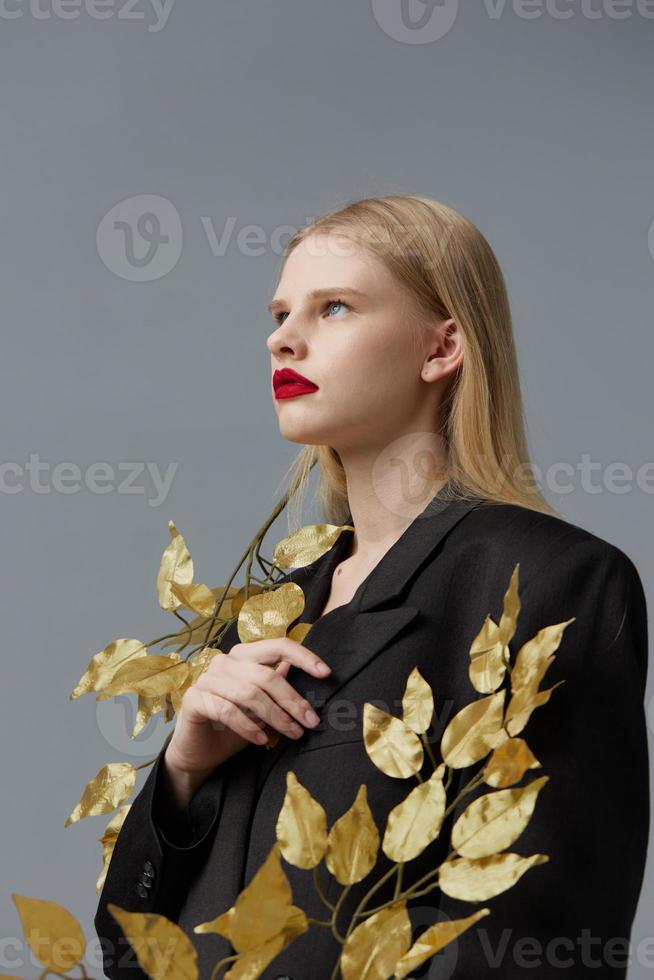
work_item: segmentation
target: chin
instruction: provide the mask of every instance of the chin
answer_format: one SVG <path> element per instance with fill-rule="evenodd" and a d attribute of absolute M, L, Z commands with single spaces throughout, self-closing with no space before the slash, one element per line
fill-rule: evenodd
<path fill-rule="evenodd" d="M 279 426 L 280 434 L 286 439 L 291 442 L 309 445 L 329 445 L 334 437 L 333 427 L 329 429 L 307 424 L 305 420 L 292 420 L 279 418 Z"/>
<path fill-rule="evenodd" d="M 307 445 L 321 445 L 325 444 L 323 438 L 317 436 L 312 432 L 304 430 L 300 427 L 286 427 L 280 426 L 280 433 L 284 439 L 290 442 Z"/>

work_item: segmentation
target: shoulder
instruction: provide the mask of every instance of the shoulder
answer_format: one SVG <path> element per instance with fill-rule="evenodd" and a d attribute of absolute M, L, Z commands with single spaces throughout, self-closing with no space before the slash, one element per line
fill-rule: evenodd
<path fill-rule="evenodd" d="M 559 516 L 540 512 L 516 504 L 481 501 L 469 512 L 460 527 L 458 544 L 463 545 L 491 563 L 505 559 L 520 561 L 523 580 L 525 584 L 534 576 L 542 575 L 546 569 L 560 571 L 562 575 L 592 573 L 592 577 L 610 579 L 615 589 L 628 590 L 635 586 L 642 588 L 639 572 L 630 556 L 620 547 L 597 534 Z"/>
<path fill-rule="evenodd" d="M 518 565 L 519 596 L 524 608 L 521 618 L 532 633 L 544 624 L 559 622 L 575 616 L 576 622 L 569 639 L 585 638 L 582 645 L 605 651 L 616 649 L 616 641 L 628 633 L 634 638 L 642 675 L 647 654 L 647 605 L 641 577 L 631 557 L 616 544 L 559 516 L 541 513 L 519 505 L 481 502 L 468 512 L 447 537 L 443 551 L 448 588 L 468 603 L 480 604 L 499 617 L 512 574 Z M 432 575 L 436 575 L 437 561 L 432 564 Z"/>

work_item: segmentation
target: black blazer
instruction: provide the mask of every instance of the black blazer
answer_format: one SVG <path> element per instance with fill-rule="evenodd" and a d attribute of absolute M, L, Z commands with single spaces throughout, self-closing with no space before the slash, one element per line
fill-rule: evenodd
<path fill-rule="evenodd" d="M 499 624 L 504 594 L 518 561 L 521 608 L 511 656 L 541 628 L 576 617 L 567 628 L 541 688 L 565 680 L 532 715 L 522 735 L 542 766 L 523 781 L 548 774 L 528 826 L 509 850 L 525 855 L 546 853 L 550 861 L 530 868 L 511 889 L 485 902 L 473 904 L 449 898 L 436 889 L 408 904 L 414 939 L 426 926 L 446 918 L 459 919 L 486 905 L 492 912 L 410 976 L 443 980 L 512 979 L 529 975 L 545 980 L 564 977 L 624 978 L 631 959 L 629 939 L 643 878 L 649 827 L 649 768 L 644 696 L 647 673 L 647 613 L 643 588 L 635 565 L 619 548 L 567 521 L 511 504 L 447 500 L 439 491 L 360 585 L 351 601 L 317 619 L 303 642 L 333 666 L 326 680 L 291 666 L 287 680 L 315 706 L 322 722 L 296 741 L 282 736 L 272 750 L 252 744 L 215 770 L 194 795 L 183 822 L 165 827 L 161 801 L 161 752 L 130 809 L 117 840 L 94 922 L 103 945 L 105 972 L 111 978 L 142 978 L 131 949 L 106 907 L 110 901 L 127 910 L 165 914 L 187 932 L 198 952 L 201 979 L 209 978 L 215 962 L 235 951 L 223 936 L 193 933 L 192 927 L 226 912 L 269 854 L 290 768 L 326 811 L 329 826 L 350 807 L 362 782 L 381 837 L 388 813 L 417 782 L 386 776 L 372 763 L 362 742 L 362 707 L 367 700 L 399 717 L 407 677 L 415 665 L 433 689 L 436 708 L 428 736 L 438 762 L 440 737 L 453 715 L 478 697 L 468 677 L 469 648 L 488 613 Z M 341 948 L 328 928 L 313 925 L 276 958 L 261 975 L 266 979 L 329 980 Z M 334 567 L 349 553 L 353 532 L 347 530 L 319 560 L 284 576 L 304 589 L 307 605 L 297 621 L 313 621 L 326 603 Z M 465 798 L 424 853 L 404 867 L 405 888 L 446 858 L 452 821 L 487 785 Z M 282 861 L 297 906 L 316 919 L 329 918 L 314 889 L 312 873 Z M 370 876 L 352 887 L 338 922 L 344 932 L 359 901 L 390 864 L 382 851 Z M 342 888 L 321 862 L 318 880 L 333 904 Z M 447 800 L 451 801 L 476 768 L 457 770 Z M 233 623 L 220 647 L 226 653 L 239 638 Z M 392 898 L 392 888 L 376 892 L 373 908 Z"/>

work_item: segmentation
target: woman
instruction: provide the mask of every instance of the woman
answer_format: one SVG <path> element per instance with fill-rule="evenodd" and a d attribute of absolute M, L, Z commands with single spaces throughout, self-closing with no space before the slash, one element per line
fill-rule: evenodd
<path fill-rule="evenodd" d="M 520 615 L 510 646 L 512 656 L 544 627 L 562 623 L 562 640 L 547 676 L 551 697 L 532 714 L 523 736 L 549 780 L 512 851 L 549 858 L 485 904 L 491 913 L 410 975 L 465 980 L 520 977 L 530 968 L 540 980 L 564 976 L 625 977 L 629 939 L 642 881 L 649 825 L 648 760 L 643 698 L 647 672 L 647 619 L 643 589 L 637 570 L 623 551 L 555 514 L 530 480 L 515 348 L 505 284 L 493 252 L 480 232 L 459 213 L 427 198 L 401 196 L 357 201 L 308 225 L 290 240 L 271 311 L 277 324 L 268 339 L 275 410 L 283 437 L 302 444 L 292 484 L 298 506 L 313 462 L 319 462 L 324 520 L 347 527 L 319 559 L 284 576 L 302 587 L 307 605 L 297 621 L 314 623 L 302 644 L 288 638 L 241 644 L 233 623 L 208 669 L 186 693 L 176 725 L 125 820 L 111 861 L 94 923 L 105 944 L 105 973 L 112 978 L 142 976 L 107 904 L 166 915 L 186 931 L 196 947 L 203 979 L 233 948 L 222 935 L 193 933 L 193 926 L 227 911 L 270 854 L 290 771 L 325 809 L 329 828 L 352 804 L 362 783 L 378 829 L 415 783 L 390 777 L 372 765 L 362 741 L 362 706 L 368 701 L 399 717 L 408 675 L 416 665 L 434 693 L 436 709 L 428 736 L 436 754 L 447 723 L 478 696 L 471 683 L 469 650 L 488 614 L 498 624 L 513 571 L 519 565 Z M 263 978 L 331 978 L 342 947 L 330 928 L 313 924 L 265 967 Z M 296 906 L 322 923 L 344 888 L 321 866 L 317 893 L 311 872 L 283 862 Z M 409 907 L 415 937 L 432 922 L 467 917 L 480 907 L 431 889 Z M 436 840 L 404 869 L 404 888 L 448 858 L 451 826 L 482 788 L 460 801 Z M 352 885 L 336 921 L 342 938 L 362 897 L 391 864 L 381 851 L 372 876 Z M 448 801 L 468 782 L 469 773 L 457 768 Z M 374 897 L 374 908 L 394 896 L 394 877 Z M 274 748 L 261 747 L 262 729 L 280 734 Z M 304 715 L 314 706 L 318 722 Z"/>

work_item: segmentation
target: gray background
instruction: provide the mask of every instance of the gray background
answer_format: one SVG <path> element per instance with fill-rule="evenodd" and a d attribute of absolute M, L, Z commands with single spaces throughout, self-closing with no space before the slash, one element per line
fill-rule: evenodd
<path fill-rule="evenodd" d="M 24 469 L 32 453 L 49 466 L 38 489 L 25 470 L 20 491 L 7 492 L 23 470 L 6 471 L 1 499 L 3 538 L 2 824 L 0 914 L 0 973 L 38 974 L 16 938 L 22 935 L 11 892 L 60 902 L 77 915 L 91 941 L 105 816 L 63 827 L 86 782 L 108 761 L 152 759 L 168 730 L 154 723 L 130 746 L 131 701 L 67 700 L 92 655 L 118 636 L 153 639 L 176 622 L 156 605 L 155 577 L 171 517 L 184 535 L 196 563 L 196 579 L 221 583 L 259 523 L 271 511 L 284 471 L 298 447 L 280 438 L 269 388 L 268 313 L 280 257 L 273 234 L 357 197 L 393 193 L 427 194 L 461 210 L 486 233 L 505 271 L 512 300 L 533 459 L 544 469 L 563 461 L 573 468 L 567 493 L 544 483 L 546 495 L 565 517 L 618 545 L 636 562 L 653 610 L 652 487 L 637 486 L 636 469 L 651 461 L 653 260 L 647 237 L 654 217 L 652 63 L 653 9 L 615 8 L 560 1 L 566 20 L 545 9 L 498 5 L 438 3 L 424 28 L 401 23 L 396 3 L 177 4 L 160 30 L 153 9 L 141 2 L 127 19 L 120 0 L 103 21 L 84 8 L 29 7 L 7 0 L 0 21 L 0 291 L 4 329 L 1 368 L 2 461 Z M 144 278 L 149 268 L 126 264 L 125 238 L 106 231 L 103 216 L 123 200 L 122 219 L 135 223 L 143 195 L 160 195 L 179 217 L 146 282 L 124 278 L 125 268 Z M 654 954 L 638 943 L 650 936 L 654 887 L 649 875 L 633 934 L 632 980 L 651 975 Z M 147 470 L 125 489 L 123 464 L 178 465 L 165 500 L 158 499 Z M 98 461 L 116 469 L 105 494 L 84 484 L 84 474 Z M 635 474 L 621 494 L 601 482 L 615 461 L 631 466 Z M 81 468 L 77 492 L 66 492 L 51 468 L 65 461 Z M 256 253 L 236 235 L 249 224 L 259 227 L 265 243 Z M 206 228 L 220 235 L 235 225 L 224 254 L 213 254 Z M 585 455 L 598 465 L 592 492 L 576 470 Z M 620 773 L 607 773 L 607 792 L 620 792 Z M 269 548 L 287 532 L 284 516 L 273 529 Z M 414 19 L 427 9 L 411 0 Z"/>

